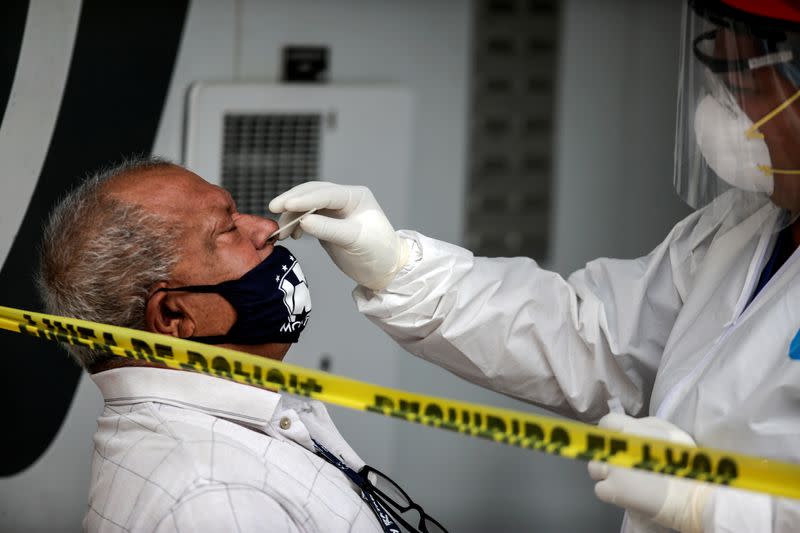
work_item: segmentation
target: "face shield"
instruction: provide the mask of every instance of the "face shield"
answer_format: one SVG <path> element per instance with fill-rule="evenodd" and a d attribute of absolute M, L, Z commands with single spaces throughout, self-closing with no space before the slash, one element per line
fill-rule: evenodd
<path fill-rule="evenodd" d="M 733 188 L 740 190 L 738 201 L 753 202 L 753 209 L 771 203 L 785 210 L 783 226 L 800 212 L 800 9 L 787 7 L 789 17 L 796 13 L 797 20 L 785 20 L 764 16 L 763 8 L 785 3 L 777 0 L 764 0 L 754 3 L 755 13 L 730 6 L 749 3 L 742 0 L 690 0 L 684 11 L 676 131 L 674 185 L 679 195 L 693 208 L 702 208 Z"/>

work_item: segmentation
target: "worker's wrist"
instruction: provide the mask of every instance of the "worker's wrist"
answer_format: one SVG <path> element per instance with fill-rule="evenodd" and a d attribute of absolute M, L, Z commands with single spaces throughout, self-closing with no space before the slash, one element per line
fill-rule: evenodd
<path fill-rule="evenodd" d="M 408 261 L 410 255 L 411 241 L 396 235 L 396 245 L 395 247 L 396 251 L 394 265 L 383 277 L 365 282 L 360 283 L 373 291 L 377 291 L 381 290 L 390 284 L 405 267 Z"/>
<path fill-rule="evenodd" d="M 705 512 L 714 490 L 709 484 L 673 478 L 668 482 L 666 497 L 661 509 L 653 520 L 660 525 L 685 533 L 703 533 Z"/>
<path fill-rule="evenodd" d="M 377 289 L 373 289 L 373 291 L 384 289 L 397 279 L 411 272 L 422 260 L 422 249 L 420 243 L 407 231 L 401 230 L 396 232 L 399 244 L 398 259 L 395 268 L 388 279 Z"/>

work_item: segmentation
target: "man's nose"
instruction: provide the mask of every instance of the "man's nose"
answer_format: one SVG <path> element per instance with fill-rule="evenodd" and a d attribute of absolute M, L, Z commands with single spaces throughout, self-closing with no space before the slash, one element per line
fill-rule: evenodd
<path fill-rule="evenodd" d="M 277 223 L 273 220 L 258 216 L 246 214 L 240 214 L 236 221 L 237 227 L 247 235 L 257 249 L 261 249 L 267 246 L 269 236 L 278 229 Z"/>

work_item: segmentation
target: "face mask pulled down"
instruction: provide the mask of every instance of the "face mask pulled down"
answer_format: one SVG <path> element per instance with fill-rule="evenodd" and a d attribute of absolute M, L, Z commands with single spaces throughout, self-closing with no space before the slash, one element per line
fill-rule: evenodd
<path fill-rule="evenodd" d="M 196 337 L 188 339 L 209 344 L 232 344 L 253 345 L 269 343 L 293 343 L 297 342 L 310 317 L 311 304 L 309 287 L 298 262 L 288 249 L 276 245 L 271 255 L 237 280 L 225 281 L 215 285 L 199 285 L 160 289 L 164 291 L 180 291 L 219 294 L 229 302 L 236 312 L 237 319 L 228 332 L 220 335 Z"/>

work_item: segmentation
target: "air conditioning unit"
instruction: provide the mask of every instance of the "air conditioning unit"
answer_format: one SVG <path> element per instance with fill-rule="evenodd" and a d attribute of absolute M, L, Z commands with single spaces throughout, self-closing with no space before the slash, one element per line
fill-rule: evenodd
<path fill-rule="evenodd" d="M 404 198 L 408 178 L 411 117 L 411 99 L 407 90 L 393 87 L 223 83 L 197 82 L 189 90 L 184 149 L 184 164 L 203 177 L 228 189 L 243 212 L 264 215 L 266 203 L 276 195 L 302 182 L 314 180 L 366 184 L 379 196 L 386 195 L 386 201 L 399 195 Z"/>
<path fill-rule="evenodd" d="M 194 83 L 188 95 L 183 164 L 206 179 L 231 191 L 240 211 L 264 216 L 269 199 L 297 184 L 311 179 L 369 186 L 396 228 L 408 227 L 409 178 L 412 101 L 410 93 L 401 87 L 327 86 L 209 83 Z M 308 237 L 283 242 L 296 255 L 309 283 L 312 302 L 311 320 L 300 340 L 289 352 L 285 361 L 311 368 L 320 368 L 351 377 L 397 387 L 399 358 L 407 356 L 384 334 L 357 313 L 350 294 L 356 283 L 339 272 L 316 240 Z M 385 465 L 391 464 L 395 428 L 390 420 L 333 408 L 332 412 L 341 431 L 361 454 Z"/>

